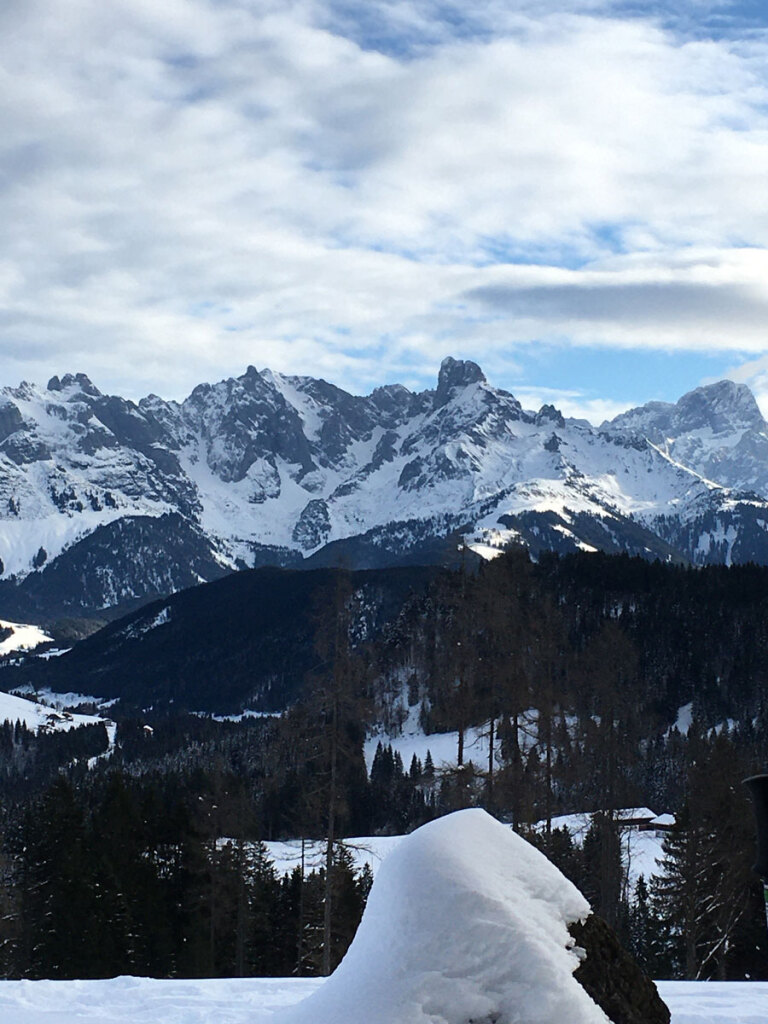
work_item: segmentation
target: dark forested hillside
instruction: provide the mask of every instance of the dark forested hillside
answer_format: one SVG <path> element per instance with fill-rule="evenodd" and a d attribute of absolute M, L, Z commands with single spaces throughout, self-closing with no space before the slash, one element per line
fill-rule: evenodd
<path fill-rule="evenodd" d="M 321 569 L 303 572 L 266 568 L 232 574 L 210 584 L 198 586 L 153 603 L 105 627 L 59 658 L 28 663 L 21 670 L 9 669 L 3 677 L 4 688 L 25 684 L 110 698 L 118 697 L 140 706 L 173 704 L 183 709 L 220 712 L 238 711 L 245 707 L 267 710 L 281 709 L 296 698 L 317 659 L 314 648 L 318 617 L 332 599 L 339 571 Z M 354 573 L 355 585 L 360 593 L 358 638 L 373 638 L 433 576 L 435 570 L 402 568 Z"/>
<path fill-rule="evenodd" d="M 316 658 L 314 649 L 321 608 L 327 606 L 341 573 L 357 594 L 353 644 L 364 646 L 378 668 L 381 694 L 398 687 L 405 660 L 430 690 L 427 722 L 434 728 L 454 727 L 449 701 L 443 715 L 440 686 L 455 670 L 442 628 L 448 623 L 467 632 L 461 657 L 474 662 L 473 676 L 487 675 L 491 648 L 499 660 L 520 665 L 540 635 L 556 645 L 558 700 L 575 710 L 586 709 L 596 678 L 588 651 L 609 624 L 636 661 L 631 684 L 633 702 L 645 715 L 672 724 L 679 707 L 692 701 L 702 720 L 710 724 L 757 715 L 763 707 L 768 671 L 768 568 L 754 565 L 691 568 L 621 555 L 579 554 L 562 557 L 545 554 L 535 563 L 521 550 L 459 573 L 420 567 L 352 572 L 326 569 L 303 572 L 267 568 L 242 572 L 154 603 L 115 622 L 80 643 L 64 656 L 6 671 L 4 689 L 30 682 L 34 687 L 122 698 L 139 705 L 174 703 L 186 709 L 231 712 L 246 708 L 280 710 L 297 697 Z M 430 646 L 443 652 L 430 668 Z M 530 684 L 535 690 L 537 670 L 529 665 Z"/>

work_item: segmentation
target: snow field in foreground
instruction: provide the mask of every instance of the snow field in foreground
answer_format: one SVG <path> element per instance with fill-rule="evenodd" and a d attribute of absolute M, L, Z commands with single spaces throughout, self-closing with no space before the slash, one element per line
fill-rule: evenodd
<path fill-rule="evenodd" d="M 0 1019 L 5 1024 L 214 1024 L 278 1024 L 276 1013 L 303 1000 L 322 985 L 322 979 L 258 979 L 162 980 L 123 977 L 104 981 L 0 981 Z M 660 994 L 672 1011 L 672 1024 L 764 1024 L 768 1019 L 768 983 L 658 982 Z M 362 1006 L 360 1024 L 364 1024 L 365 1014 Z"/>

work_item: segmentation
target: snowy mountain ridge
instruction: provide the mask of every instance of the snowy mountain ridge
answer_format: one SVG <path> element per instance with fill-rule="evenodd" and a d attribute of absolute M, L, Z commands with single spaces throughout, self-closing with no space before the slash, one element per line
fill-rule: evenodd
<path fill-rule="evenodd" d="M 726 381 L 693 390 L 676 404 L 653 402 L 596 427 L 563 417 L 552 405 L 528 412 L 513 395 L 491 385 L 476 362 L 444 359 L 435 389 L 417 393 L 395 384 L 355 397 L 325 381 L 248 368 L 242 376 L 199 386 L 180 404 L 151 395 L 137 403 L 101 393 L 83 373 L 51 378 L 45 388 L 27 383 L 0 391 L 0 586 L 31 609 L 43 605 L 53 586 L 59 609 L 100 608 L 146 599 L 246 566 L 320 564 L 386 565 L 405 560 L 435 560 L 424 552 L 439 539 L 458 532 L 483 555 L 517 541 L 533 549 L 623 551 L 696 563 L 768 560 L 768 427 L 747 387 Z"/>

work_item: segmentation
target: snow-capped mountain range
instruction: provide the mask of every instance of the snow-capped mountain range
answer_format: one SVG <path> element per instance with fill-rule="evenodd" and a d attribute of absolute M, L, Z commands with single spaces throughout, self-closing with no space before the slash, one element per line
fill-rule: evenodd
<path fill-rule="evenodd" d="M 440 539 L 461 535 L 483 555 L 516 541 L 538 550 L 604 549 L 702 563 L 754 560 L 768 564 L 768 428 L 748 387 L 724 381 L 692 391 L 675 404 L 652 402 L 595 428 L 583 420 L 565 419 L 552 405 L 527 412 L 513 395 L 490 385 L 476 363 L 448 358 L 442 363 L 436 388 L 416 394 L 396 384 L 358 398 L 322 380 L 248 368 L 242 376 L 198 387 L 180 404 L 151 395 L 137 403 L 101 393 L 83 373 L 52 378 L 44 388 L 27 383 L 0 391 L 0 611 L 78 611 L 121 606 L 212 578 L 232 569 L 262 564 L 375 566 L 437 558 Z"/>

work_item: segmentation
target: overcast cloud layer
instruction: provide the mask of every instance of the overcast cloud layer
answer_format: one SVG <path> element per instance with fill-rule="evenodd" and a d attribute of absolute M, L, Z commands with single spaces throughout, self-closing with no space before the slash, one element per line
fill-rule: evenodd
<path fill-rule="evenodd" d="M 599 416 L 642 399 L 674 395 L 634 393 L 630 381 L 600 376 L 601 353 L 616 351 L 707 355 L 768 394 L 768 201 L 768 38 L 758 5 L 689 0 L 682 4 L 502 2 L 278 2 L 243 0 L 28 0 L 0 7 L 0 384 L 85 369 L 103 390 L 182 397 L 198 382 L 242 372 L 247 364 L 323 376 L 359 392 L 390 380 L 428 387 L 444 354 L 477 358 L 496 384 Z M 536 352 L 568 353 L 578 346 L 583 378 L 547 385 Z M 686 357 L 686 389 L 708 374 Z"/>

